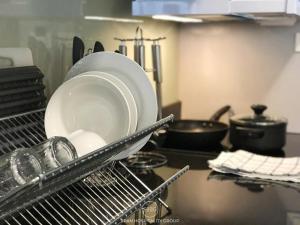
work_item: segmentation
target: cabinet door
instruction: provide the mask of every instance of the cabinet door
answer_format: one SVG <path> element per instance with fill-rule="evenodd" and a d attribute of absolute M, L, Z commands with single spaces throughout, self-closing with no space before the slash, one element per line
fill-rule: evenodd
<path fill-rule="evenodd" d="M 234 13 L 282 13 L 286 12 L 287 2 L 289 0 L 231 0 L 230 3 L 231 12 Z"/>

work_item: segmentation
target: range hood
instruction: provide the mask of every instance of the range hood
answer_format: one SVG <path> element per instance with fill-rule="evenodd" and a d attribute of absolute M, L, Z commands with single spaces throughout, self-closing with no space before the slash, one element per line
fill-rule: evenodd
<path fill-rule="evenodd" d="M 296 21 L 296 17 L 300 15 L 300 0 L 135 0 L 132 4 L 132 14 L 135 16 L 159 16 L 157 15 L 179 16 L 187 18 L 195 18 L 202 19 L 205 21 L 228 20 L 228 18 L 241 20 L 242 19 L 254 20 L 272 24 L 272 22 L 279 23 L 288 24 Z"/>

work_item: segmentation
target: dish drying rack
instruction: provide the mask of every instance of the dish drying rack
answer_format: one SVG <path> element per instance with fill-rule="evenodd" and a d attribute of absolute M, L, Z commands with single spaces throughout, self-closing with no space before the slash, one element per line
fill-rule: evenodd
<path fill-rule="evenodd" d="M 174 119 L 172 114 L 145 129 L 106 146 L 100 149 L 90 153 L 63 166 L 38 177 L 31 182 L 17 189 L 0 199 L 0 224 L 16 225 L 35 224 L 58 224 L 63 225 L 84 224 L 88 225 L 93 224 L 119 224 L 124 219 L 141 209 L 146 207 L 154 201 L 161 202 L 159 198 L 162 192 L 172 183 L 187 171 L 190 168 L 187 166 L 180 170 L 166 181 L 152 191 L 122 163 L 111 161 L 110 158 L 149 134 L 159 128 L 166 125 Z M 46 139 L 44 128 L 44 109 L 33 111 L 0 119 L 0 155 L 5 154 L 17 148 L 23 147 L 27 148 L 38 144 Z"/>

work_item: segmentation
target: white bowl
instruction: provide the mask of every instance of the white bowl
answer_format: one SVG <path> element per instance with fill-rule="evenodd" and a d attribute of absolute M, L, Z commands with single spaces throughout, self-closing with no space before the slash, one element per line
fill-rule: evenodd
<path fill-rule="evenodd" d="M 82 73 L 90 71 L 98 71 L 108 73 L 115 76 L 127 85 L 131 92 L 137 105 L 138 115 L 137 131 L 141 130 L 148 126 L 149 126 L 156 122 L 157 116 L 157 102 L 155 93 L 145 71 L 135 62 L 123 55 L 111 52 L 99 52 L 88 55 L 80 60 L 71 68 L 66 77 L 66 80 L 70 79 Z M 148 141 L 151 135 L 149 135 L 122 152 L 115 157 L 113 157 L 113 160 L 123 159 L 140 150 Z"/>
<path fill-rule="evenodd" d="M 92 71 L 84 73 L 83 73 L 77 76 L 89 75 L 92 76 L 98 76 L 109 80 L 121 90 L 127 100 L 129 107 L 131 119 L 130 130 L 130 134 L 134 133 L 136 131 L 138 120 L 138 116 L 137 107 L 133 96 L 129 88 L 119 79 L 115 76 L 111 75 L 107 73 L 96 71 Z"/>
<path fill-rule="evenodd" d="M 45 115 L 45 128 L 47 137 L 58 136 L 69 137 L 73 132 L 81 129 L 95 133 L 105 140 L 106 143 L 110 143 L 126 136 L 130 133 L 130 127 L 131 121 L 129 105 L 126 98 L 118 87 L 108 79 L 97 76 L 84 75 L 76 77 L 62 84 L 55 92 L 48 103 Z"/>
<path fill-rule="evenodd" d="M 77 152 L 78 157 L 80 157 L 87 154 L 104 146 L 107 144 L 100 136 L 93 132 L 91 132 L 83 130 L 78 130 L 74 132 L 68 137 L 68 139 L 74 146 Z"/>

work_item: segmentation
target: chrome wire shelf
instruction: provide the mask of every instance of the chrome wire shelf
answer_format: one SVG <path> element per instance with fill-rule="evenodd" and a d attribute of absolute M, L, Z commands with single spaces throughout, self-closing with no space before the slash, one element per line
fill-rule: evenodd
<path fill-rule="evenodd" d="M 148 188 L 126 167 L 120 162 L 103 161 L 97 151 L 88 155 L 87 157 L 68 164 L 64 167 L 38 178 L 38 182 L 18 192 L 1 202 L 0 207 L 0 224 L 21 225 L 32 224 L 49 225 L 60 224 L 79 225 L 84 224 L 88 225 L 93 224 L 119 224 L 122 219 L 125 218 L 141 208 L 147 206 L 148 202 L 158 199 L 163 190 L 170 184 L 187 171 L 189 167 L 185 167 L 154 190 Z M 36 111 L 0 119 L 0 154 L 4 154 L 20 147 L 29 147 L 38 144 L 46 139 L 44 128 L 44 110 L 38 110 Z M 102 156 L 107 158 L 114 154 L 119 153 L 123 148 L 147 135 L 152 131 L 166 124 L 171 118 L 167 118 L 144 130 L 110 145 L 102 149 Z"/>
<path fill-rule="evenodd" d="M 44 126 L 44 114 L 45 110 L 43 109 L 31 112 L 20 114 L 16 116 L 5 117 L 0 119 L 0 155 L 10 152 L 18 148 L 24 147 L 27 148 L 38 144 L 46 139 L 45 131 Z"/>

